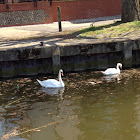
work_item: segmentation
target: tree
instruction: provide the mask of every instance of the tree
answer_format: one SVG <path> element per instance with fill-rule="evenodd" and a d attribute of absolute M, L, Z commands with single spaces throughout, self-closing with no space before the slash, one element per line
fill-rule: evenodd
<path fill-rule="evenodd" d="M 140 0 L 122 0 L 122 22 L 130 22 L 136 20 L 140 20 Z"/>

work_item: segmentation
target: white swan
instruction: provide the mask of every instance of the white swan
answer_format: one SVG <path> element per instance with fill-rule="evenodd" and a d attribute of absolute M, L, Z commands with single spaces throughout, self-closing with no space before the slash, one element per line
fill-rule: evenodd
<path fill-rule="evenodd" d="M 108 69 L 104 71 L 100 71 L 105 75 L 109 75 L 120 74 L 120 67 L 122 70 L 122 64 L 121 63 L 117 63 L 117 64 L 116 68 L 108 68 Z"/>
<path fill-rule="evenodd" d="M 49 88 L 53 88 L 64 87 L 65 86 L 62 80 L 61 75 L 63 76 L 63 71 L 64 70 L 60 69 L 58 75 L 58 77 L 59 81 L 58 81 L 54 79 L 50 79 L 42 81 L 41 81 L 37 79 L 37 80 L 42 87 Z"/>

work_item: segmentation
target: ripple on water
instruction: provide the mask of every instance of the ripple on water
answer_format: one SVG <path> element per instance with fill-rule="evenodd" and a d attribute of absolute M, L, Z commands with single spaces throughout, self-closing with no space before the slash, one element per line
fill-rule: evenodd
<path fill-rule="evenodd" d="M 26 139 L 31 140 L 42 139 L 40 140 L 49 139 L 91 139 L 113 139 L 115 138 L 120 139 L 135 140 L 140 139 L 140 129 L 139 125 L 140 121 L 140 95 L 139 97 L 140 89 L 140 69 L 132 69 L 128 70 L 123 70 L 119 76 L 115 77 L 104 77 L 99 71 L 95 72 L 88 72 L 74 73 L 68 74 L 63 77 L 66 87 L 61 91 L 62 90 L 42 89 L 35 79 L 46 79 L 46 77 L 26 78 L 17 78 L 8 80 L 0 81 L 0 130 L 1 132 L 0 137 L 5 135 L 11 131 L 17 130 L 21 132 L 45 125 L 53 122 L 62 121 L 60 123 L 43 128 L 38 131 L 34 131 L 30 133 L 26 133 L 20 136 L 14 137 L 16 139 Z M 55 78 L 55 76 L 48 76 L 48 78 Z"/>

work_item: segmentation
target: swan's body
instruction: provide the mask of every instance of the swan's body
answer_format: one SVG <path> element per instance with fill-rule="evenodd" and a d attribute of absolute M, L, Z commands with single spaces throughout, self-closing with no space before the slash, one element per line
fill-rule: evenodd
<path fill-rule="evenodd" d="M 64 87 L 65 86 L 62 80 L 61 75 L 63 75 L 63 71 L 64 70 L 60 69 L 58 75 L 58 77 L 59 81 L 58 81 L 54 79 L 50 79 L 42 81 L 41 81 L 37 79 L 37 80 L 42 87 L 49 88 L 53 88 Z"/>
<path fill-rule="evenodd" d="M 120 68 L 122 68 L 122 64 L 121 63 L 117 63 L 117 64 L 116 68 L 108 68 L 108 69 L 104 71 L 100 71 L 105 75 L 111 75 L 120 74 Z"/>

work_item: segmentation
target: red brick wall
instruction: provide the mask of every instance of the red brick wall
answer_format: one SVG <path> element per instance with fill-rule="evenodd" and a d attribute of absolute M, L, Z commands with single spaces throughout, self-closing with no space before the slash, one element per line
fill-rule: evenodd
<path fill-rule="evenodd" d="M 10 9 L 6 9 L 6 5 L 4 4 L 0 4 L 0 12 L 7 12 L 18 11 L 35 10 L 44 9 L 46 15 L 48 14 L 45 19 L 45 22 L 43 23 L 49 23 L 56 22 L 57 20 L 57 6 L 60 6 L 61 10 L 61 19 L 66 21 L 80 19 L 88 19 L 92 18 L 108 16 L 112 16 L 121 14 L 121 0 L 53 0 L 52 6 L 50 6 L 50 2 L 48 1 L 40 1 L 37 3 L 37 7 L 34 7 L 34 3 L 33 2 L 19 3 L 14 3 L 8 4 L 9 8 Z M 32 24 L 31 22 L 30 24 Z M 2 26 L 1 24 L 0 26 Z"/>
<path fill-rule="evenodd" d="M 66 1 L 58 0 L 53 3 L 53 17 L 54 21 L 57 21 L 57 6 L 60 6 L 61 10 L 61 19 L 64 20 L 69 20 L 84 19 L 88 19 L 92 18 L 108 16 L 119 15 L 121 14 L 121 0 L 76 0 Z"/>

